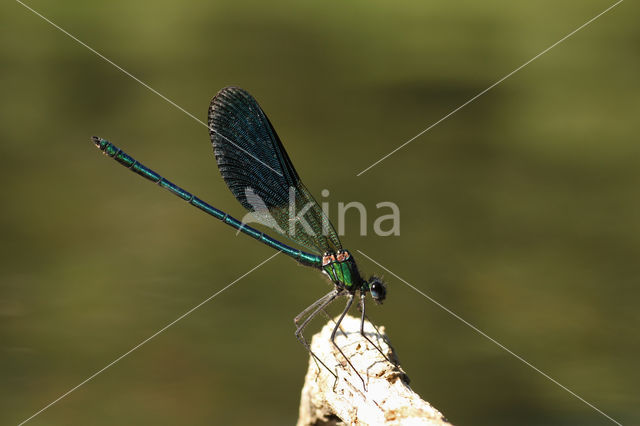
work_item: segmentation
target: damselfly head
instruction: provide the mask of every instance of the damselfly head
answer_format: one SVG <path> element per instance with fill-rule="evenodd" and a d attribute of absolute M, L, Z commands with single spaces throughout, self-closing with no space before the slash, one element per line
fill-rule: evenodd
<path fill-rule="evenodd" d="M 367 283 L 370 291 L 371 295 L 375 302 L 381 304 L 386 297 L 386 287 L 380 277 L 372 276 Z"/>

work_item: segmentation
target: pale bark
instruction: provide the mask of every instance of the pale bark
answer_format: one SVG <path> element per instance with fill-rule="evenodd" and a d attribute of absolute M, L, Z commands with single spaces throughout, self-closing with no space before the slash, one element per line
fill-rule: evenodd
<path fill-rule="evenodd" d="M 311 346 L 314 353 L 338 376 L 337 380 L 326 368 L 310 359 L 309 366 L 301 396 L 298 426 L 341 425 L 450 425 L 441 413 L 425 401 L 408 386 L 409 379 L 402 369 L 389 362 L 368 342 L 360 334 L 360 320 L 350 316 L 346 316 L 336 337 L 336 343 L 350 360 L 365 381 L 366 389 L 361 380 L 331 343 L 330 336 L 335 324 L 331 320 L 320 332 L 313 336 Z M 384 327 L 378 327 L 380 336 L 370 323 L 365 322 L 365 333 L 382 351 L 389 359 L 398 363 L 396 355 L 384 331 Z"/>

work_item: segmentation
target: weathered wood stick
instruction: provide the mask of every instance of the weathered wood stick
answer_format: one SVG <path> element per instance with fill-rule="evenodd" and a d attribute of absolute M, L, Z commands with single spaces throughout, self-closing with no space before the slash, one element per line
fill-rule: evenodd
<path fill-rule="evenodd" d="M 381 353 L 360 335 L 360 320 L 347 315 L 341 323 L 341 329 L 336 336 L 336 343 L 350 360 L 365 381 L 366 391 L 360 378 L 331 343 L 330 336 L 335 324 L 332 320 L 318 333 L 312 337 L 311 350 L 338 376 L 337 380 L 325 367 L 310 358 L 309 366 L 302 392 L 297 426 L 339 425 L 426 425 L 451 426 L 440 412 L 425 401 L 408 386 L 409 380 L 404 371 L 385 360 Z M 399 364 L 397 357 L 384 332 L 384 327 L 378 327 L 380 336 L 370 322 L 365 321 L 365 332 L 369 339 L 376 344 L 389 359 Z"/>

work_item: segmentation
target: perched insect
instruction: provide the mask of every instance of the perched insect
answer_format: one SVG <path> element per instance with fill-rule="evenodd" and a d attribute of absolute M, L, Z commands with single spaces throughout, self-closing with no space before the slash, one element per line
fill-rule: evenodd
<path fill-rule="evenodd" d="M 363 278 L 351 253 L 344 249 L 333 227 L 311 194 L 302 182 L 272 125 L 254 98 L 245 90 L 235 87 L 228 87 L 221 90 L 211 102 L 208 114 L 210 136 L 220 173 L 236 199 L 259 219 L 310 252 L 306 252 L 283 243 L 217 209 L 149 169 L 105 139 L 93 137 L 94 144 L 107 155 L 134 172 L 168 190 L 192 205 L 230 226 L 291 257 L 303 265 L 319 269 L 334 283 L 333 290 L 312 304 L 293 319 L 296 326 L 295 335 L 315 359 L 322 363 L 331 373 L 335 375 L 311 350 L 302 333 L 306 325 L 336 299 L 342 296 L 347 296 L 347 303 L 335 326 L 331 338 L 333 345 L 337 348 L 364 383 L 363 379 L 335 342 L 335 336 L 342 320 L 358 295 L 361 314 L 360 334 L 387 358 L 381 350 L 364 334 L 365 306 L 365 295 L 370 292 L 374 301 L 380 303 L 386 298 L 386 288 L 380 278 L 373 276 L 368 279 Z"/>

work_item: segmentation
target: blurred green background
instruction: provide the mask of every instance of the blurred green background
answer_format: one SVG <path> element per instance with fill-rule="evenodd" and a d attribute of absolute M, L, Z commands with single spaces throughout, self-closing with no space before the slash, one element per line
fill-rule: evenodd
<path fill-rule="evenodd" d="M 639 5 L 625 2 L 362 176 L 355 174 L 612 4 L 608 2 L 406 1 L 301 2 L 169 1 L 55 2 L 30 0 L 29 5 L 204 121 L 210 98 L 224 85 L 239 85 L 254 94 L 272 120 L 303 179 L 314 194 L 329 188 L 333 216 L 338 202 L 360 201 L 370 208 L 369 236 L 358 236 L 358 216 L 350 214 L 344 246 L 362 250 L 623 424 L 640 423 L 639 365 L 640 143 L 638 136 L 640 54 Z M 168 178 L 239 218 L 244 214 L 218 174 L 205 128 L 17 3 L 4 1 L 0 12 L 0 177 L 2 181 L 0 303 L 0 423 L 20 422 L 272 254 L 270 250 L 230 230 L 103 157 L 90 142 L 90 135 L 104 136 Z M 191 424 L 294 424 L 308 355 L 294 339 L 292 317 L 330 288 L 320 275 L 279 256 L 31 421 L 33 425 Z M 414 388 L 457 425 L 607 425 L 610 421 L 387 274 L 389 301 L 369 311 L 373 321 L 386 326 Z M 393 200 L 401 209 L 401 236 L 382 238 L 372 233 L 376 202 Z M 384 272 L 360 256 L 359 263 L 366 273 Z"/>

